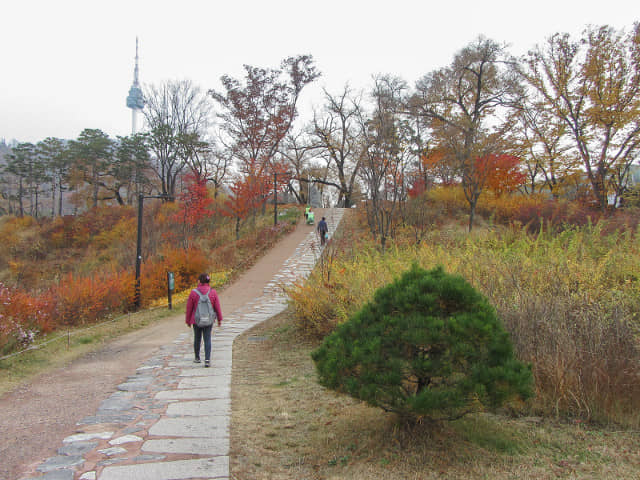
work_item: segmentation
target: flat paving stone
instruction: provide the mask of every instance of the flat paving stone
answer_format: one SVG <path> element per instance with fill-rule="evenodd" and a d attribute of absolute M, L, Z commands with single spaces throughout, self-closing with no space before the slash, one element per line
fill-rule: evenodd
<path fill-rule="evenodd" d="M 160 461 L 165 459 L 167 455 L 155 455 L 147 454 L 145 455 L 140 455 L 132 459 L 133 461 L 138 462 Z"/>
<path fill-rule="evenodd" d="M 113 394 L 108 398 L 101 403 L 99 410 L 127 410 L 133 407 L 133 394 L 127 392 L 119 391 Z"/>
<path fill-rule="evenodd" d="M 179 439 L 157 439 L 147 440 L 142 446 L 142 451 L 149 452 L 156 452 L 170 454 L 187 454 L 210 455 L 229 455 L 229 438 L 181 438 Z"/>
<path fill-rule="evenodd" d="M 67 437 L 63 439 L 63 443 L 68 443 L 82 441 L 86 441 L 96 439 L 109 439 L 113 436 L 114 432 L 110 431 L 106 431 L 102 432 L 86 433 L 75 434 Z"/>
<path fill-rule="evenodd" d="M 127 453 L 127 450 L 121 447 L 109 447 L 111 448 L 99 449 L 98 452 L 108 456 L 112 456 Z"/>
<path fill-rule="evenodd" d="M 121 458 L 111 458 L 107 460 L 101 461 L 96 464 L 98 466 L 104 466 L 113 465 L 124 462 L 124 461 L 129 460 L 125 457 Z"/>
<path fill-rule="evenodd" d="M 63 455 L 81 455 L 90 451 L 97 447 L 99 443 L 98 442 L 82 441 L 67 444 L 58 449 L 58 454 Z"/>
<path fill-rule="evenodd" d="M 229 392 L 220 391 L 220 389 L 212 388 L 201 388 L 197 389 L 193 389 L 162 391 L 158 392 L 155 397 L 156 399 L 165 400 L 188 400 L 226 398 L 230 396 Z"/>
<path fill-rule="evenodd" d="M 130 434 L 138 433 L 143 431 L 144 429 L 139 426 L 135 426 L 133 427 L 129 427 L 124 430 L 123 433 L 127 435 Z"/>
<path fill-rule="evenodd" d="M 162 418 L 151 427 L 149 431 L 149 435 L 160 436 L 187 437 L 199 437 L 224 438 L 229 436 L 229 419 L 225 416 L 202 416 L 198 417 Z"/>
<path fill-rule="evenodd" d="M 73 480 L 74 476 L 74 471 L 66 469 L 64 470 L 59 470 L 48 472 L 41 476 L 36 477 L 32 477 L 24 480 Z"/>
<path fill-rule="evenodd" d="M 100 475 L 100 480 L 178 480 L 196 478 L 205 478 L 228 477 L 229 463 L 228 457 L 212 457 L 214 458 L 202 459 L 174 461 L 121 466 L 110 466 L 105 468 Z"/>
<path fill-rule="evenodd" d="M 185 377 L 181 379 L 178 385 L 178 389 L 208 388 L 220 389 L 229 388 L 231 383 L 231 376 L 215 376 L 203 376 Z"/>
<path fill-rule="evenodd" d="M 215 400 L 193 401 L 186 401 L 173 403 L 169 405 L 166 411 L 167 415 L 182 416 L 195 416 L 218 415 L 229 415 L 231 411 L 231 403 L 230 399 L 213 399 Z"/>
<path fill-rule="evenodd" d="M 127 424 L 136 419 L 137 414 L 122 414 L 115 412 L 117 413 L 109 413 L 86 417 L 76 424 L 79 425 L 88 425 L 111 424 Z"/>
<path fill-rule="evenodd" d="M 135 435 L 123 435 L 125 436 L 118 437 L 114 439 L 109 441 L 110 446 L 111 445 L 121 445 L 127 443 L 138 442 L 143 440 L 144 439 L 140 437 Z"/>
<path fill-rule="evenodd" d="M 210 368 L 186 369 L 181 371 L 178 376 L 178 380 L 180 380 L 184 377 L 215 376 L 226 375 L 231 375 L 231 367 L 224 367 L 214 366 Z"/>
<path fill-rule="evenodd" d="M 48 459 L 37 467 L 36 470 L 43 472 L 49 472 L 55 470 L 59 470 L 80 465 L 84 463 L 84 458 L 79 455 L 59 455 L 61 456 L 52 457 Z"/>
<path fill-rule="evenodd" d="M 117 386 L 118 390 L 130 392 L 143 391 L 147 389 L 149 384 L 144 382 L 126 382 Z"/>
<path fill-rule="evenodd" d="M 137 371 L 141 371 L 139 372 L 146 371 L 161 368 L 162 368 L 162 365 L 146 365 L 138 368 Z"/>

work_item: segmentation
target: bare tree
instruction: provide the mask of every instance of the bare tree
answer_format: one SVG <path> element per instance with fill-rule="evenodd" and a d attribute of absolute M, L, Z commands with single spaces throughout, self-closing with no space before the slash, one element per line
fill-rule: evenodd
<path fill-rule="evenodd" d="M 194 156 L 201 154 L 203 149 L 207 148 L 205 140 L 211 122 L 212 108 L 210 98 L 189 80 L 168 81 L 158 86 L 151 86 L 146 89 L 145 95 L 146 105 L 143 111 L 149 132 L 149 146 L 155 157 L 155 171 L 161 186 L 161 194 L 170 199 L 175 199 L 176 182 L 180 175 L 194 160 Z"/>
<path fill-rule="evenodd" d="M 289 191 L 293 193 L 299 204 L 309 203 L 310 169 L 309 160 L 310 160 L 313 148 L 310 144 L 309 140 L 303 131 L 294 132 L 290 132 L 286 137 L 283 142 L 280 152 L 284 159 L 286 159 L 289 168 L 292 173 L 291 180 L 297 179 L 298 184 L 296 189 L 291 182 L 288 184 Z"/>
<path fill-rule="evenodd" d="M 338 204 L 349 208 L 353 202 L 352 198 L 355 184 L 361 164 L 361 159 L 359 155 L 360 132 L 358 128 L 358 114 L 361 102 L 359 96 L 354 95 L 349 86 L 345 85 L 343 91 L 335 96 L 324 90 L 325 103 L 320 113 L 314 111 L 314 116 L 310 131 L 312 146 L 325 160 L 328 171 L 334 173 L 334 180 L 327 178 L 318 181 L 324 184 L 336 187 L 338 191 Z"/>
<path fill-rule="evenodd" d="M 373 113 L 369 118 L 359 111 L 359 122 L 361 129 L 362 142 L 360 155 L 361 161 L 360 174 L 366 184 L 368 192 L 367 211 L 371 232 L 379 239 L 382 250 L 386 249 L 386 243 L 397 215 L 398 203 L 406 198 L 406 170 L 412 156 L 409 142 L 413 134 L 407 119 L 401 116 L 405 106 L 408 86 L 403 79 L 386 75 L 376 77 L 372 95 L 375 105 Z"/>

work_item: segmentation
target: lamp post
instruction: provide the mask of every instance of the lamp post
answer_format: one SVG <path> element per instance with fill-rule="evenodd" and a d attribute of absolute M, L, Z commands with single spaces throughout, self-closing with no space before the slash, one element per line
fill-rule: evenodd
<path fill-rule="evenodd" d="M 277 197 L 277 173 L 274 169 L 274 226 L 278 225 L 277 224 L 277 202 L 278 204 Z"/>
<path fill-rule="evenodd" d="M 276 226 L 278 217 L 277 210 L 277 177 L 278 173 L 274 170 L 274 226 Z M 280 173 L 283 175 L 290 175 L 290 171 L 288 171 Z"/>
<path fill-rule="evenodd" d="M 140 286 L 141 266 L 142 256 L 141 246 L 142 240 L 143 212 L 143 206 L 144 198 L 155 198 L 166 199 L 167 195 L 154 195 L 156 196 L 139 194 L 138 199 L 138 211 L 137 234 L 136 262 L 135 269 L 135 289 L 134 306 L 137 311 L 140 307 L 140 295 L 141 291 Z"/>

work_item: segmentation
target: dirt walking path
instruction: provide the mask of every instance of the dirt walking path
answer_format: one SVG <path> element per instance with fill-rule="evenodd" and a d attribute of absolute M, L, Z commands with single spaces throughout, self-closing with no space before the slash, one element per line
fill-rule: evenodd
<path fill-rule="evenodd" d="M 153 355 L 158 348 L 174 340 L 178 334 L 186 330 L 183 314 L 177 314 L 137 331 L 128 334 L 109 342 L 99 350 L 82 357 L 64 367 L 45 374 L 0 397 L 0 480 L 13 480 L 20 477 L 32 463 L 54 455 L 61 439 L 76 432 L 77 421 L 93 413 L 106 398 L 147 358 Z M 219 292 L 224 315 L 233 311 L 252 299 L 261 295 L 264 287 L 278 271 L 280 267 L 292 254 L 313 227 L 305 224 L 303 219 L 294 231 L 281 240 L 253 266 L 230 285 Z M 319 208 L 315 214 L 322 216 L 323 211 Z"/>

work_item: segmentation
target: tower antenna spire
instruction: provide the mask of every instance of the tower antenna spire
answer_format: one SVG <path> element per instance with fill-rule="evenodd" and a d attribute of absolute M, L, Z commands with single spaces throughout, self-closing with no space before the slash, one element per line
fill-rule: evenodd
<path fill-rule="evenodd" d="M 135 58 L 134 79 L 134 83 L 132 83 L 136 86 L 139 86 L 139 67 L 138 62 L 139 58 L 138 53 L 138 49 L 139 41 L 137 35 L 136 38 L 136 53 Z"/>
<path fill-rule="evenodd" d="M 143 94 L 139 84 L 139 66 L 138 62 L 139 58 L 138 53 L 138 38 L 136 35 L 136 49 L 133 84 L 129 90 L 129 93 L 126 100 L 126 106 L 132 110 L 132 135 L 136 133 L 137 127 L 136 123 L 137 117 L 137 113 L 141 111 L 144 108 L 145 102 Z"/>

